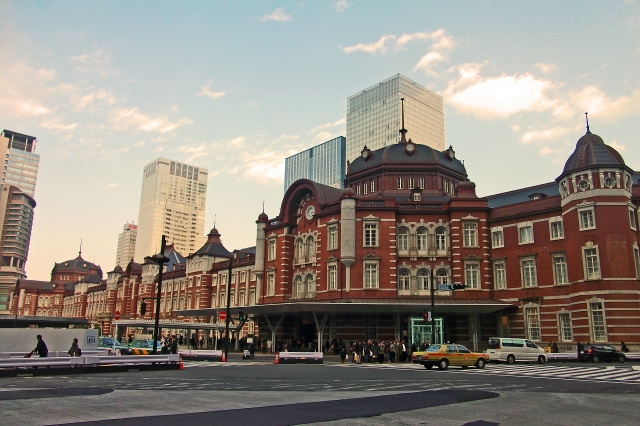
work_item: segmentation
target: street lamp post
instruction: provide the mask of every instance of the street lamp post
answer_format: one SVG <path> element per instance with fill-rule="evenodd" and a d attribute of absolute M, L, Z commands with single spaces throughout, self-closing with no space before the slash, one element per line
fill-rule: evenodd
<path fill-rule="evenodd" d="M 228 276 L 226 292 L 226 311 L 225 342 L 225 359 L 228 360 L 229 339 L 229 335 L 230 313 L 229 311 L 230 307 L 230 297 L 231 285 L 232 263 L 232 259 L 230 257 L 228 267 Z"/>
<path fill-rule="evenodd" d="M 161 293 L 162 278 L 163 272 L 163 264 L 168 262 L 169 260 L 164 254 L 166 243 L 166 239 L 165 235 L 162 235 L 161 242 L 161 246 L 160 253 L 153 256 L 145 257 L 145 260 L 148 260 L 159 265 L 158 281 L 156 298 L 156 302 L 155 317 L 153 338 L 154 340 L 154 345 L 152 350 L 152 354 L 155 355 L 157 354 L 157 345 L 159 341 L 158 330 L 159 332 L 159 317 Z"/>
<path fill-rule="evenodd" d="M 434 299 L 435 291 L 435 282 L 434 267 L 431 270 L 431 284 L 430 288 L 431 304 L 431 343 L 434 344 L 436 343 L 435 338 L 435 297 Z"/>

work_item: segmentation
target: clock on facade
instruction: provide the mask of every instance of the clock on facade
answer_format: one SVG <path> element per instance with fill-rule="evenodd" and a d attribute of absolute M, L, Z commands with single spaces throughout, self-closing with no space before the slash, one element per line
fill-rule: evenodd
<path fill-rule="evenodd" d="M 311 205 L 306 209 L 305 217 L 309 220 L 313 219 L 315 212 L 315 207 L 312 205 Z"/>
<path fill-rule="evenodd" d="M 415 149 L 415 145 L 411 142 L 408 142 L 405 148 L 408 153 L 412 153 Z"/>

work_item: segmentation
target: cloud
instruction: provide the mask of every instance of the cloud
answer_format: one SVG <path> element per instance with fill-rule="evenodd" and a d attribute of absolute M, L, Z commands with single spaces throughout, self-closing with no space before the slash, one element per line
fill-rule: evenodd
<path fill-rule="evenodd" d="M 557 69 L 557 66 L 554 64 L 546 64 L 538 62 L 534 65 L 538 69 L 545 74 L 547 74 Z"/>
<path fill-rule="evenodd" d="M 178 152 L 186 153 L 190 155 L 184 160 L 187 163 L 191 163 L 198 158 L 206 156 L 211 152 L 210 144 L 204 142 L 196 146 L 190 145 L 192 146 L 184 145 L 177 148 Z"/>
<path fill-rule="evenodd" d="M 378 41 L 370 43 L 360 43 L 352 46 L 348 46 L 341 49 L 346 53 L 350 53 L 360 51 L 366 52 L 374 54 L 379 52 L 384 53 L 387 51 L 386 42 L 389 40 L 395 40 L 396 37 L 393 35 L 383 35 Z"/>
<path fill-rule="evenodd" d="M 320 125 L 312 129 L 311 129 L 309 133 L 311 133 L 333 127 L 343 125 L 346 123 L 346 118 L 342 118 L 342 119 L 332 122 Z"/>
<path fill-rule="evenodd" d="M 528 131 L 523 134 L 521 139 L 523 143 L 527 144 L 532 142 L 539 141 L 556 140 L 566 135 L 571 134 L 575 134 L 582 127 L 580 126 L 568 127 L 556 126 L 555 127 L 543 130 L 532 130 Z"/>
<path fill-rule="evenodd" d="M 546 97 L 546 92 L 555 86 L 552 82 L 536 78 L 529 74 L 509 76 L 504 74 L 498 77 L 480 77 L 480 70 L 484 64 L 463 64 L 458 67 L 458 78 L 450 81 L 448 87 L 444 92 L 444 96 L 452 106 L 462 112 L 473 114 L 480 118 L 490 119 L 497 117 L 505 117 L 525 110 L 542 110 L 552 108 L 554 103 Z"/>
<path fill-rule="evenodd" d="M 320 132 L 314 136 L 314 139 L 317 140 L 321 140 L 325 141 L 330 139 L 333 134 L 329 132 L 323 131 L 324 132 Z"/>
<path fill-rule="evenodd" d="M 284 179 L 284 158 L 279 151 L 275 151 L 266 149 L 256 153 L 252 158 L 245 158 L 243 166 L 243 174 L 245 178 L 254 180 L 258 183 L 266 184 L 279 183 L 283 183 Z"/>
<path fill-rule="evenodd" d="M 109 55 L 102 49 L 97 49 L 92 52 L 93 53 L 81 55 L 71 57 L 71 61 L 79 64 L 76 69 L 82 73 L 92 73 L 101 77 L 107 77 L 119 75 L 119 72 L 109 66 L 111 59 Z"/>
<path fill-rule="evenodd" d="M 332 7 L 337 11 L 335 12 L 341 13 L 345 11 L 350 5 L 347 1 L 348 0 L 338 0 L 338 1 L 332 4 Z"/>
<path fill-rule="evenodd" d="M 202 87 L 201 92 L 196 96 L 203 96 L 217 99 L 225 95 L 227 93 L 223 92 L 216 92 L 211 90 L 210 88 L 211 84 L 209 84 Z"/>
<path fill-rule="evenodd" d="M 420 69 L 424 70 L 426 74 L 431 75 L 438 75 L 431 70 L 432 64 L 443 61 L 445 58 L 440 52 L 432 51 L 423 56 L 416 66 L 414 68 L 414 72 Z"/>
<path fill-rule="evenodd" d="M 272 14 L 265 15 L 259 18 L 260 21 L 264 22 L 269 21 L 273 21 L 282 22 L 289 21 L 293 19 L 292 16 L 289 15 L 284 12 L 284 8 L 280 7 L 271 13 Z"/>
<path fill-rule="evenodd" d="M 40 124 L 40 126 L 46 128 L 54 130 L 62 130 L 64 131 L 73 130 L 78 127 L 78 123 L 73 123 L 66 125 L 58 123 L 60 122 L 54 121 L 47 121 L 49 122 L 44 122 Z"/>
<path fill-rule="evenodd" d="M 117 130 L 136 130 L 146 132 L 155 132 L 166 133 L 177 129 L 182 126 L 192 124 L 193 120 L 187 118 L 183 118 L 172 122 L 168 117 L 157 116 L 155 117 L 139 112 L 137 108 L 121 108 L 113 111 L 112 118 Z"/>
<path fill-rule="evenodd" d="M 629 96 L 622 96 L 615 98 L 610 97 L 599 88 L 594 86 L 587 86 L 579 91 L 569 93 L 566 97 L 559 101 L 554 110 L 554 115 L 564 118 L 574 117 L 577 110 L 581 112 L 589 112 L 590 115 L 606 121 L 614 121 L 632 115 L 640 113 L 640 89 L 636 89 Z"/>
<path fill-rule="evenodd" d="M 96 101 L 99 100 L 103 101 L 110 105 L 115 104 L 117 100 L 114 94 L 104 89 L 95 89 L 83 95 L 73 95 L 71 98 L 71 102 L 73 103 L 76 110 L 86 110 L 87 107 L 92 104 Z"/>
<path fill-rule="evenodd" d="M 17 106 L 18 106 L 19 111 L 26 115 L 38 115 L 47 114 L 51 112 L 49 109 L 40 104 L 33 102 L 27 101 L 19 102 Z"/>
<path fill-rule="evenodd" d="M 626 150 L 626 146 L 617 142 L 618 141 L 614 140 L 607 144 L 612 147 L 618 151 L 624 151 Z"/>

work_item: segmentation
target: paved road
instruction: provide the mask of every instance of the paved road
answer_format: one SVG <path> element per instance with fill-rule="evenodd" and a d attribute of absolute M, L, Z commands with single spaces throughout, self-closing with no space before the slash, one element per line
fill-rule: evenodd
<path fill-rule="evenodd" d="M 166 425 L 209 424 L 286 425 L 290 424 L 383 425 L 499 425 L 582 424 L 587 417 L 590 423 L 640 424 L 637 407 L 640 402 L 640 371 L 633 370 L 630 364 L 571 364 L 489 365 L 483 370 L 450 368 L 446 371 L 428 370 L 413 364 L 363 365 L 329 363 L 324 365 L 276 365 L 265 359 L 256 362 L 236 361 L 227 363 L 185 362 L 185 370 L 102 374 L 78 376 L 24 377 L 0 379 L 0 425 L 16 425 L 57 424 L 87 422 L 93 425 Z"/>

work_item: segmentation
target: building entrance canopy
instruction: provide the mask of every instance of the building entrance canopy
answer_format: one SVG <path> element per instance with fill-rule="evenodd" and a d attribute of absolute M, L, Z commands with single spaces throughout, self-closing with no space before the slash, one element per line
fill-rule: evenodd
<path fill-rule="evenodd" d="M 349 299 L 330 302 L 291 302 L 248 306 L 234 307 L 229 309 L 232 316 L 242 310 L 245 314 L 258 316 L 264 315 L 313 313 L 346 314 L 400 314 L 413 315 L 421 313 L 432 305 L 429 298 L 408 300 L 398 299 Z M 515 308 L 512 304 L 503 301 L 488 299 L 435 299 L 435 311 L 438 315 L 447 314 L 487 314 Z M 201 317 L 214 315 L 225 308 L 209 308 L 201 309 L 177 310 L 173 312 L 179 316 L 192 317 Z"/>

